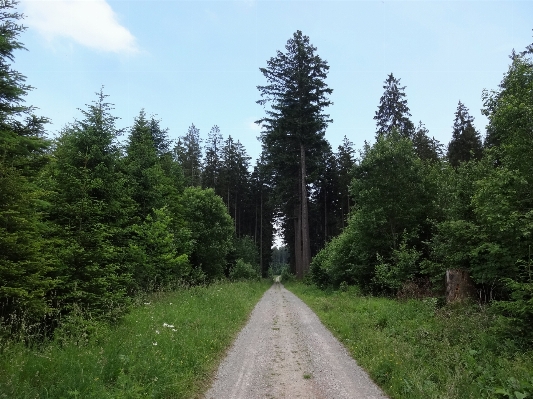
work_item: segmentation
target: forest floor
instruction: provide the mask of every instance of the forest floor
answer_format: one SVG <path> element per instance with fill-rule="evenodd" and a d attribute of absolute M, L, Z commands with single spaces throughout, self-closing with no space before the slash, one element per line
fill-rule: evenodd
<path fill-rule="evenodd" d="M 356 398 L 374 399 L 387 398 L 350 356 L 346 350 L 321 323 L 313 311 L 293 294 L 286 289 L 277 281 L 264 295 L 253 311 L 249 321 L 237 338 L 224 361 L 221 363 L 211 388 L 206 394 L 206 398 L 241 398 L 245 399 L 262 398 Z"/>

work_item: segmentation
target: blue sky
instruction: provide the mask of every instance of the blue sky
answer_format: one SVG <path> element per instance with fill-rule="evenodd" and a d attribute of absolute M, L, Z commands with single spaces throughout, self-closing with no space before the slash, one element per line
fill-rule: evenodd
<path fill-rule="evenodd" d="M 184 134 L 193 122 L 205 138 L 213 125 L 218 125 L 224 137 L 230 135 L 244 144 L 254 160 L 260 153 L 259 128 L 252 123 L 263 115 L 256 86 L 266 83 L 259 69 L 283 47 L 296 30 L 301 30 L 331 67 L 327 82 L 334 91 L 330 99 L 335 103 L 327 109 L 334 121 L 327 129 L 326 137 L 335 149 L 346 135 L 359 150 L 365 141 L 373 142 L 376 128 L 373 118 L 383 91 L 383 82 L 391 71 L 404 86 L 414 123 L 423 122 L 433 136 L 446 145 L 450 139 L 455 111 L 459 99 L 468 107 L 481 134 L 485 132 L 486 118 L 481 115 L 483 89 L 496 89 L 510 62 L 508 56 L 513 48 L 520 51 L 533 41 L 533 1 L 277 1 L 245 0 L 241 1 L 43 0 L 22 0 L 20 6 L 26 17 L 24 24 L 29 28 L 20 38 L 29 51 L 17 52 L 14 68 L 24 74 L 35 89 L 26 98 L 27 103 L 39 108 L 38 114 L 49 117 L 53 123 L 48 127 L 51 136 L 80 115 L 78 109 L 93 101 L 101 85 L 114 105 L 119 127 L 129 127 L 142 108 L 149 114 L 157 114 L 173 139 Z"/>

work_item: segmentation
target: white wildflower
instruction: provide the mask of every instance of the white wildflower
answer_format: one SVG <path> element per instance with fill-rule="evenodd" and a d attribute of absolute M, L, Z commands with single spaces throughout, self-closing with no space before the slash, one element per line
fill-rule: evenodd
<path fill-rule="evenodd" d="M 174 326 L 166 323 L 163 323 L 163 327 L 172 328 L 174 328 Z"/>
<path fill-rule="evenodd" d="M 153 346 L 157 346 L 157 342 L 153 342 Z"/>

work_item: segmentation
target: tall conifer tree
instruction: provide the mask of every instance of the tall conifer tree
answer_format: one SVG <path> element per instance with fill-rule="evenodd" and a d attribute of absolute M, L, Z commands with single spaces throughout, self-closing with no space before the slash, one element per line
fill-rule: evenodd
<path fill-rule="evenodd" d="M 285 46 L 286 52 L 278 51 L 276 56 L 267 61 L 267 68 L 259 68 L 267 81 L 267 86 L 258 86 L 262 99 L 257 102 L 262 105 L 270 104 L 270 109 L 266 109 L 266 116 L 257 122 L 263 126 L 261 137 L 267 160 L 271 165 L 279 188 L 285 191 L 284 202 L 289 206 L 284 209 L 285 217 L 292 220 L 294 224 L 294 242 L 293 251 L 297 276 L 301 279 L 308 270 L 311 258 L 311 251 L 309 229 L 308 192 L 308 174 L 313 162 L 312 152 L 325 145 L 324 132 L 330 120 L 328 115 L 323 112 L 324 108 L 331 104 L 328 98 L 332 91 L 325 82 L 329 68 L 328 64 L 316 54 L 316 48 L 310 44 L 309 38 L 298 30 Z"/>
<path fill-rule="evenodd" d="M 47 120 L 33 115 L 33 107 L 23 106 L 24 97 L 32 88 L 25 83 L 25 77 L 11 68 L 15 50 L 24 49 L 18 38 L 25 28 L 16 22 L 23 16 L 14 10 L 17 1 L 3 0 L 0 4 L 0 317 L 6 320 L 20 312 L 37 317 L 42 316 L 47 310 L 46 295 L 54 283 L 49 277 L 52 266 L 50 259 L 46 252 L 47 244 L 43 239 L 43 224 L 38 211 L 37 203 L 42 202 L 43 196 L 36 184 L 36 178 L 46 160 L 45 151 L 50 143 L 44 138 L 44 126 Z"/>
<path fill-rule="evenodd" d="M 383 95 L 380 99 L 380 104 L 374 116 L 377 126 L 376 137 L 390 134 L 394 128 L 404 137 L 411 138 L 414 132 L 414 126 L 409 118 L 411 115 L 407 103 L 405 92 L 405 86 L 400 86 L 400 79 L 396 79 L 391 72 L 387 79 L 383 88 L 385 90 Z"/>

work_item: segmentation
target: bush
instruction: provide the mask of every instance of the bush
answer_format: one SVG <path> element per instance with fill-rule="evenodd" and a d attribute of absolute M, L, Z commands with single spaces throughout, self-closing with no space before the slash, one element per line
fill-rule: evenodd
<path fill-rule="evenodd" d="M 230 271 L 229 275 L 230 279 L 234 281 L 239 280 L 244 280 L 259 279 L 259 274 L 257 268 L 254 268 L 250 263 L 246 263 L 243 259 L 238 259 L 234 267 Z"/>
<path fill-rule="evenodd" d="M 281 281 L 284 282 L 291 282 L 296 280 L 296 276 L 290 272 L 290 270 L 289 265 L 284 265 L 281 269 Z"/>

